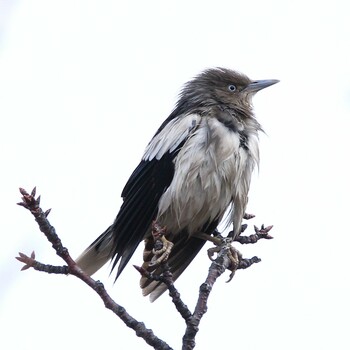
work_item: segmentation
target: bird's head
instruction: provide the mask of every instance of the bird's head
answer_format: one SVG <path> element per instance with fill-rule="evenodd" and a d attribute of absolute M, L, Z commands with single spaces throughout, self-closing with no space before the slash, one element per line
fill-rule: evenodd
<path fill-rule="evenodd" d="M 217 105 L 221 105 L 226 107 L 239 109 L 246 108 L 250 109 L 252 96 L 260 90 L 278 82 L 278 80 L 259 80 L 253 81 L 243 74 L 239 73 L 235 71 L 223 68 L 215 68 L 206 70 L 187 83 L 184 87 L 180 95 L 178 106 L 186 104 L 188 109 L 203 108 Z"/>

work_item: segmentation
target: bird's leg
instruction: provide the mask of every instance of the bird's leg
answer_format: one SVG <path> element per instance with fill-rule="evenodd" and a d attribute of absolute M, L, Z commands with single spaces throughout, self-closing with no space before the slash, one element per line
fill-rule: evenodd
<path fill-rule="evenodd" d="M 209 248 L 207 251 L 208 256 L 211 261 L 215 261 L 214 254 L 219 253 L 223 247 L 227 249 L 227 256 L 230 261 L 229 269 L 231 273 L 227 282 L 231 281 L 234 275 L 236 270 L 240 267 L 240 263 L 242 259 L 242 254 L 232 245 L 233 239 L 230 237 L 222 237 L 218 231 L 215 231 L 214 236 L 209 235 L 205 233 L 200 232 L 195 234 L 196 237 L 215 243 L 215 247 Z"/>
<path fill-rule="evenodd" d="M 164 226 L 159 225 L 156 221 L 153 221 L 152 226 L 152 231 L 151 231 L 154 241 L 154 247 L 152 250 L 153 256 L 149 264 L 149 266 L 153 266 L 158 265 L 163 262 L 166 262 L 171 252 L 172 248 L 174 244 L 166 239 L 164 235 L 165 235 L 167 228 Z"/>
<path fill-rule="evenodd" d="M 217 231 L 215 231 L 214 234 L 214 236 L 201 232 L 198 232 L 193 235 L 197 238 L 199 238 L 208 241 L 212 242 L 213 243 L 217 246 L 219 246 L 221 243 L 223 239 L 223 238 L 219 232 Z"/>
<path fill-rule="evenodd" d="M 240 263 L 242 259 L 242 255 L 232 244 L 232 238 L 229 237 L 225 238 L 220 237 L 220 238 L 214 237 L 221 242 L 214 247 L 213 248 L 209 248 L 207 252 L 210 260 L 212 261 L 216 260 L 213 257 L 215 253 L 219 253 L 224 246 L 227 250 L 227 256 L 230 261 L 230 265 L 228 268 L 231 272 L 231 273 L 227 282 L 231 281 L 236 271 L 240 266 Z"/>

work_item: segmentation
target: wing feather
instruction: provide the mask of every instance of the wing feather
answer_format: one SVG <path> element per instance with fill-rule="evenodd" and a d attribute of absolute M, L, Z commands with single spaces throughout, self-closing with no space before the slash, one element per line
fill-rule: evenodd
<path fill-rule="evenodd" d="M 123 190 L 122 195 L 124 201 L 116 219 L 111 228 L 114 233 L 114 242 L 113 261 L 112 270 L 120 261 L 116 278 L 120 275 L 139 244 L 149 233 L 151 224 L 155 218 L 158 210 L 158 204 L 161 197 L 171 183 L 174 175 L 174 165 L 173 161 L 178 152 L 186 141 L 193 133 L 198 125 L 201 117 L 195 113 L 190 115 L 177 117 L 170 120 L 153 138 L 147 147 L 142 160 L 129 179 Z"/>
<path fill-rule="evenodd" d="M 112 259 L 112 270 L 119 264 L 116 279 L 121 274 L 140 242 L 150 234 L 150 225 L 157 215 L 159 201 L 163 194 L 172 182 L 174 174 L 174 159 L 182 147 L 195 131 L 200 121 L 200 116 L 196 114 L 177 114 L 176 109 L 161 126 L 148 145 L 141 161 L 130 177 L 122 192 L 123 203 L 113 224 L 83 252 L 76 262 L 91 275 L 110 259 Z"/>
<path fill-rule="evenodd" d="M 172 153 L 179 149 L 186 139 L 191 136 L 198 126 L 201 118 L 199 114 L 188 114 L 190 115 L 181 116 L 171 119 L 163 128 L 159 130 L 148 145 L 145 151 L 143 158 L 145 160 L 151 160 L 155 158 L 159 160 L 168 152 Z"/>

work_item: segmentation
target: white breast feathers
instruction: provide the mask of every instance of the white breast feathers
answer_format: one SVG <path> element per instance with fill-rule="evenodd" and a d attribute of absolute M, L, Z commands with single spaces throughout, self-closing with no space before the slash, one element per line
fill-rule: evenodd
<path fill-rule="evenodd" d="M 247 130 L 247 148 L 240 145 L 240 137 L 238 133 L 228 128 L 215 118 L 196 115 L 189 115 L 180 119 L 176 119 L 166 125 L 158 135 L 158 139 L 152 140 L 145 153 L 144 159 L 161 158 L 166 152 L 176 148 L 182 142 L 187 139 L 174 160 L 175 172 L 172 182 L 161 198 L 159 204 L 158 216 L 157 220 L 167 227 L 169 231 L 176 232 L 185 230 L 190 234 L 202 229 L 207 224 L 216 220 L 221 220 L 226 210 L 231 206 L 231 213 L 228 219 L 228 224 L 233 222 L 235 231 L 240 227 L 246 206 L 251 174 L 255 165 L 258 161 L 258 147 L 257 130 Z"/>

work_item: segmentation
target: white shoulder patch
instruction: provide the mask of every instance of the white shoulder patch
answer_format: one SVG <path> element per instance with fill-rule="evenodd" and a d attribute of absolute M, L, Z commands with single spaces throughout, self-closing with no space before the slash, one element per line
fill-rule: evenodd
<path fill-rule="evenodd" d="M 145 160 L 151 160 L 155 158 L 158 160 L 162 158 L 166 152 L 172 152 L 187 138 L 192 135 L 198 126 L 200 122 L 201 118 L 198 114 L 190 114 L 188 115 L 181 115 L 178 117 L 173 119 L 156 135 L 154 137 L 147 146 L 142 159 Z"/>

